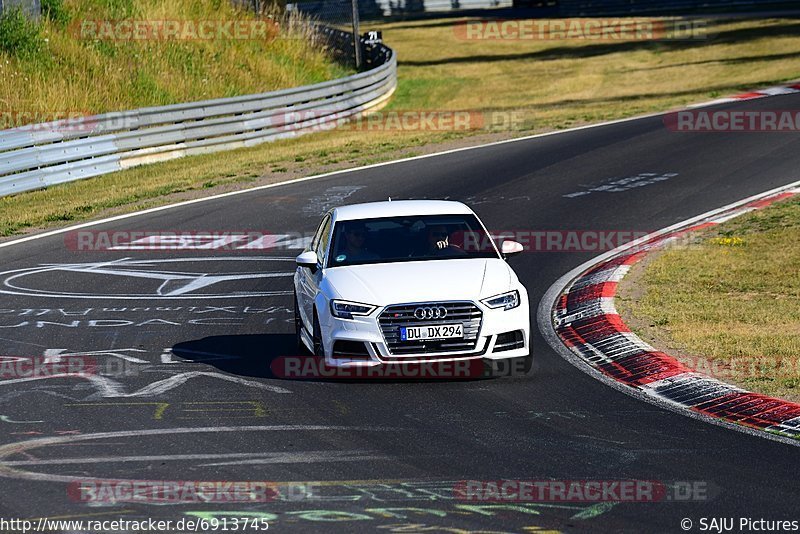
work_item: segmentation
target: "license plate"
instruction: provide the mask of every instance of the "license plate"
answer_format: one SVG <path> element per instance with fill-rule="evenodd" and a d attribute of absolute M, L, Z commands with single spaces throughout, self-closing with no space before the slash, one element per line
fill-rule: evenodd
<path fill-rule="evenodd" d="M 411 341 L 458 338 L 463 338 L 463 326 L 460 322 L 459 324 L 449 324 L 435 325 L 416 327 L 400 327 L 400 333 L 401 341 Z"/>

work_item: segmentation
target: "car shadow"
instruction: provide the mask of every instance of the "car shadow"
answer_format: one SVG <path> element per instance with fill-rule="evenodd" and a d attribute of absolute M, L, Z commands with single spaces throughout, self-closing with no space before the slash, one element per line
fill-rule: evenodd
<path fill-rule="evenodd" d="M 295 345 L 295 336 L 291 334 L 253 334 L 249 335 L 229 335 L 213 336 L 177 343 L 172 348 L 172 355 L 188 361 L 210 365 L 223 372 L 243 376 L 262 378 L 279 378 L 272 373 L 271 368 L 274 361 L 282 357 L 299 355 Z"/>
<path fill-rule="evenodd" d="M 461 366 L 432 363 L 418 366 L 397 364 L 384 366 L 385 370 L 359 374 L 338 373 L 331 368 L 320 368 L 320 360 L 296 349 L 294 334 L 254 334 L 213 336 L 177 343 L 172 348 L 172 355 L 187 361 L 209 365 L 223 372 L 239 376 L 299 382 L 374 383 L 402 383 L 467 382 L 501 377 L 480 359 L 463 362 Z"/>

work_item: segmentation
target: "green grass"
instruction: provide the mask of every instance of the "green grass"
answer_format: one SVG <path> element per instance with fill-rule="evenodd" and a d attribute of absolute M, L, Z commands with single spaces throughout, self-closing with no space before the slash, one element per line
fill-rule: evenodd
<path fill-rule="evenodd" d="M 651 261 L 636 267 L 622 285 L 621 295 L 636 296 L 621 299 L 620 305 L 625 319 L 641 326 L 639 333 L 659 346 L 678 353 L 689 364 L 752 390 L 793 400 L 800 400 L 800 253 L 800 200 L 791 200 L 736 218 L 699 237 L 697 244 L 687 248 L 670 250 L 660 253 Z"/>
<path fill-rule="evenodd" d="M 15 9 L 0 16 L 0 111 L 6 112 L 3 128 L 24 124 L 29 116 L 47 118 L 60 113 L 96 113 L 263 92 L 318 82 L 343 76 L 349 73 L 347 69 L 332 62 L 319 47 L 312 46 L 293 19 L 281 24 L 281 31 L 270 39 L 224 37 L 205 39 L 92 39 L 80 30 L 85 23 L 116 25 L 119 21 L 157 23 L 164 21 L 210 21 L 221 25 L 228 21 L 256 21 L 255 14 L 235 9 L 228 0 L 45 0 L 42 4 L 43 15 L 38 23 L 31 22 Z"/>
<path fill-rule="evenodd" d="M 0 14 L 0 53 L 25 60 L 32 58 L 39 53 L 43 42 L 37 24 L 28 19 L 19 8 L 14 7 Z"/>
<path fill-rule="evenodd" d="M 5 236 L 58 224 L 48 222 L 49 213 L 70 214 L 74 221 L 173 201 L 197 194 L 211 194 L 248 185 L 267 183 L 483 141 L 560 129 L 677 107 L 722 95 L 800 78 L 800 25 L 793 19 L 735 19 L 717 23 L 714 38 L 707 41 L 659 42 L 589 41 L 466 41 L 458 39 L 454 26 L 462 21 L 448 19 L 381 24 L 385 41 L 396 50 L 399 61 L 399 86 L 385 111 L 454 110 L 515 113 L 520 121 L 492 130 L 417 131 L 345 130 L 325 132 L 247 149 L 162 163 L 0 200 L 0 234 Z M 214 78 L 214 96 L 226 96 L 253 82 L 252 93 L 280 85 L 308 83 L 335 74 L 317 51 L 306 51 L 297 56 L 281 52 L 289 40 L 278 40 L 268 54 L 254 55 L 247 45 L 218 52 L 203 46 L 185 48 L 153 43 L 147 53 L 157 55 L 159 68 L 168 68 L 165 82 L 150 65 L 149 55 L 131 56 L 131 50 L 101 42 L 91 45 L 83 72 L 104 70 L 96 66 L 118 60 L 145 73 L 139 77 L 123 76 L 137 100 L 158 103 L 190 95 L 199 99 L 213 96 L 200 82 L 211 67 L 231 70 Z M 37 106 L 58 99 L 69 109 L 126 107 L 100 96 L 103 90 L 85 79 L 52 92 L 41 81 L 27 94 Z M 92 8 L 121 17 L 162 0 L 93 0 Z M 278 61 L 280 78 L 252 74 L 255 60 Z M 211 5 L 211 0 L 175 0 L 181 9 L 200 10 Z M 80 58 L 88 45 L 74 42 L 65 48 L 77 51 L 66 58 Z M 0 92 L 9 67 L 0 62 Z M 60 60 L 65 66 L 74 67 L 75 61 Z"/>

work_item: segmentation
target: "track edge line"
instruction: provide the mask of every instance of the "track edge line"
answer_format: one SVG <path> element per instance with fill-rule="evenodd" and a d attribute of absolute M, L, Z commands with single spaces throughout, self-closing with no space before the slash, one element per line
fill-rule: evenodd
<path fill-rule="evenodd" d="M 712 220 L 719 215 L 757 201 L 784 193 L 790 190 L 800 188 L 800 180 L 754 195 L 674 224 L 600 255 L 576 267 L 562 276 L 549 287 L 538 304 L 536 318 L 540 333 L 551 348 L 563 358 L 580 370 L 604 384 L 637 399 L 682 415 L 746 434 L 794 446 L 800 446 L 800 440 L 740 424 L 692 410 L 675 402 L 670 402 L 647 394 L 643 390 L 616 380 L 603 373 L 565 345 L 556 330 L 553 320 L 557 301 L 575 281 L 592 268 L 632 250 L 641 250 L 639 247 L 666 235 L 689 228 L 703 222 Z M 644 342 L 634 335 L 639 342 Z"/>

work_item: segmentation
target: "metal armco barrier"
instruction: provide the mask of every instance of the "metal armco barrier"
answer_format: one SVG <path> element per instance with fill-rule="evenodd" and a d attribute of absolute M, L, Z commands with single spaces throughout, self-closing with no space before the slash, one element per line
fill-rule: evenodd
<path fill-rule="evenodd" d="M 435 14 L 465 11 L 503 9 L 500 16 L 513 18 L 518 14 L 506 8 L 541 8 L 541 16 L 556 17 L 633 16 L 645 14 L 660 15 L 684 15 L 726 12 L 734 13 L 761 11 L 798 10 L 799 6 L 797 0 L 673 0 L 666 2 L 662 0 L 358 0 L 362 20 L 374 20 L 430 13 Z M 289 7 L 324 20 L 336 20 L 350 4 L 350 0 L 297 0 L 289 3 Z M 489 11 L 486 16 L 496 16 Z M 532 16 L 528 13 L 520 16 Z"/>
<path fill-rule="evenodd" d="M 720 11 L 725 12 L 740 12 L 764 10 L 784 10 L 795 9 L 799 8 L 797 0 L 673 0 L 669 2 L 658 0 L 559 0 L 558 8 L 561 16 L 592 16 L 615 15 L 660 14 L 688 14 Z"/>
<path fill-rule="evenodd" d="M 193 155 L 252 146 L 262 143 L 296 136 L 362 113 L 379 106 L 389 99 L 397 84 L 397 66 L 394 51 L 381 44 L 364 47 L 365 71 L 348 77 L 307 86 L 253 95 L 109 113 L 67 121 L 33 125 L 0 131 L 0 197 L 114 172 L 139 165 Z M 317 26 L 317 34 L 336 58 L 343 61 L 351 58 L 354 52 L 351 34 L 331 28 Z"/>
<path fill-rule="evenodd" d="M 5 10 L 17 8 L 21 9 L 25 14 L 32 18 L 38 18 L 41 14 L 41 5 L 40 0 L 0 0 L 0 14 Z"/>
<path fill-rule="evenodd" d="M 360 17 L 365 20 L 376 20 L 385 17 L 401 16 L 410 14 L 451 12 L 465 10 L 504 8 L 512 7 L 512 0 L 359 0 L 359 9 Z M 288 3 L 291 9 L 297 10 L 325 21 L 336 21 L 349 7 L 352 0 L 304 0 Z"/>

